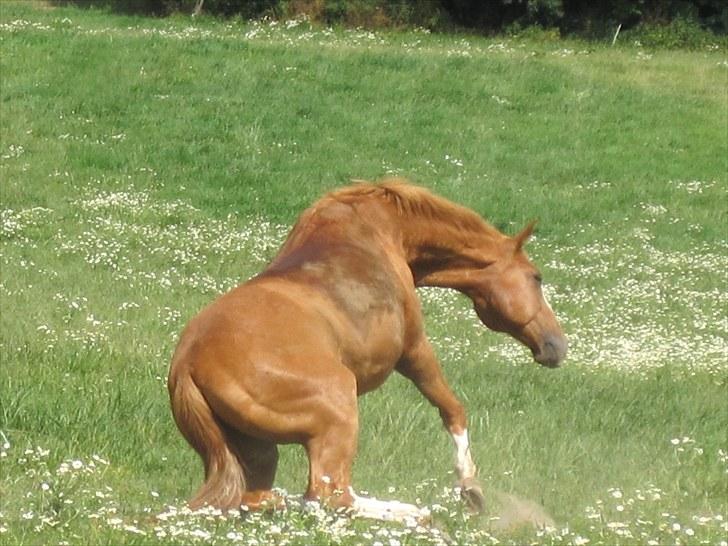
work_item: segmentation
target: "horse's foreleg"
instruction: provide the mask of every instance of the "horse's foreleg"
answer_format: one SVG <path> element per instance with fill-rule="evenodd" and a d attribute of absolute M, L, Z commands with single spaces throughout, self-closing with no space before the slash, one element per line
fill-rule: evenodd
<path fill-rule="evenodd" d="M 477 469 L 471 455 L 465 410 L 463 406 L 453 393 L 446 381 L 432 347 L 426 339 L 422 339 L 398 364 L 397 370 L 412 381 L 431 404 L 438 409 L 444 424 L 455 444 L 456 470 L 463 497 L 473 510 L 480 512 L 484 507 L 484 496 L 481 487 L 476 479 Z"/>
<path fill-rule="evenodd" d="M 462 480 L 474 478 L 476 474 L 476 468 L 471 454 L 467 429 L 466 429 L 459 433 L 451 433 L 455 444 L 456 452 L 456 469 L 459 479 Z"/>
<path fill-rule="evenodd" d="M 460 433 L 451 433 L 453 439 L 456 447 L 456 469 L 459 479 L 459 484 L 461 488 L 461 494 L 471 508 L 478 512 L 483 512 L 485 501 L 482 488 L 476 477 L 477 470 L 472 458 L 467 429 L 465 429 Z"/>

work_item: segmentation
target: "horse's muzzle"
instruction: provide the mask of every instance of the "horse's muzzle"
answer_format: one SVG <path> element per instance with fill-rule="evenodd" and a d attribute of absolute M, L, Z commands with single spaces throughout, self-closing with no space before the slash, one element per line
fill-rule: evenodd
<path fill-rule="evenodd" d="M 566 338 L 562 335 L 547 334 L 536 351 L 533 351 L 533 357 L 538 363 L 551 368 L 558 367 L 565 357 L 567 352 L 568 344 Z"/>

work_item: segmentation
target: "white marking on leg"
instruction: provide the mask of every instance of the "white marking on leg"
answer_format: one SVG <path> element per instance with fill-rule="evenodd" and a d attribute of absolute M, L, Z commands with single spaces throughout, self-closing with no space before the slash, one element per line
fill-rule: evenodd
<path fill-rule="evenodd" d="M 396 501 L 384 501 L 373 498 L 362 497 L 355 494 L 352 487 L 349 490 L 354 500 L 352 507 L 355 515 L 361 517 L 386 521 L 393 521 L 405 523 L 418 523 L 430 517 L 430 511 L 426 508 L 420 508 L 415 505 Z"/>
<path fill-rule="evenodd" d="M 475 477 L 476 472 L 476 468 L 471 455 L 467 430 L 464 430 L 461 434 L 451 433 L 456 447 L 456 468 L 460 480 L 462 480 Z"/>

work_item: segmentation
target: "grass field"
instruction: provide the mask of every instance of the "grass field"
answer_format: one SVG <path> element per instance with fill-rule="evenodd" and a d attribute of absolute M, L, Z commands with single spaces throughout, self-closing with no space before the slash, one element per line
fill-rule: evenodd
<path fill-rule="evenodd" d="M 49 9 L 39 2 L 0 4 L 0 266 L 0 544 L 360 544 L 389 546 L 443 544 L 728 544 L 728 239 L 727 235 L 728 63 L 724 44 L 701 52 L 649 51 L 629 43 L 617 48 L 577 42 L 544 42 L 314 28 L 299 20 L 288 23 L 129 18 L 91 10 Z M 360 400 L 362 430 L 354 480 L 360 491 L 432 507 L 434 526 L 410 527 L 349 519 L 333 513 L 295 507 L 306 481 L 305 453 L 297 446 L 284 447 L 277 485 L 291 494 L 288 512 L 241 516 L 185 513 L 182 505 L 202 480 L 202 466 L 173 425 L 165 385 L 171 353 L 183 324 L 214 296 L 255 274 L 270 260 L 298 213 L 319 195 L 354 178 L 374 179 L 389 173 L 404 175 L 474 209 L 509 234 L 533 218 L 541 219 L 529 253 L 542 268 L 549 297 L 570 339 L 571 351 L 562 370 L 541 370 L 517 343 L 483 329 L 461 296 L 432 289 L 421 291 L 429 330 L 450 382 L 469 410 L 472 447 L 490 503 L 485 517 L 467 517 L 453 491 L 453 450 L 436 413 L 406 380 L 394 376 L 379 390 Z M 554 520 L 552 529 L 497 530 L 505 494 L 539 503 Z"/>

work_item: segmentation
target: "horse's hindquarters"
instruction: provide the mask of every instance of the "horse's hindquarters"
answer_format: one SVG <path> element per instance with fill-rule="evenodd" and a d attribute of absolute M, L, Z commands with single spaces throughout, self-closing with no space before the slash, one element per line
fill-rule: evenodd
<path fill-rule="evenodd" d="M 337 360 L 337 353 L 332 348 L 327 322 L 318 314 L 290 297 L 283 297 L 274 291 L 262 290 L 254 285 L 245 285 L 222 297 L 197 316 L 188 330 L 193 339 L 183 339 L 179 345 L 186 347 L 186 352 L 178 357 L 187 360 L 191 375 L 218 417 L 233 429 L 254 437 L 264 438 L 278 443 L 301 442 L 310 434 L 311 423 L 321 394 L 327 389 L 328 381 L 348 372 Z"/>

